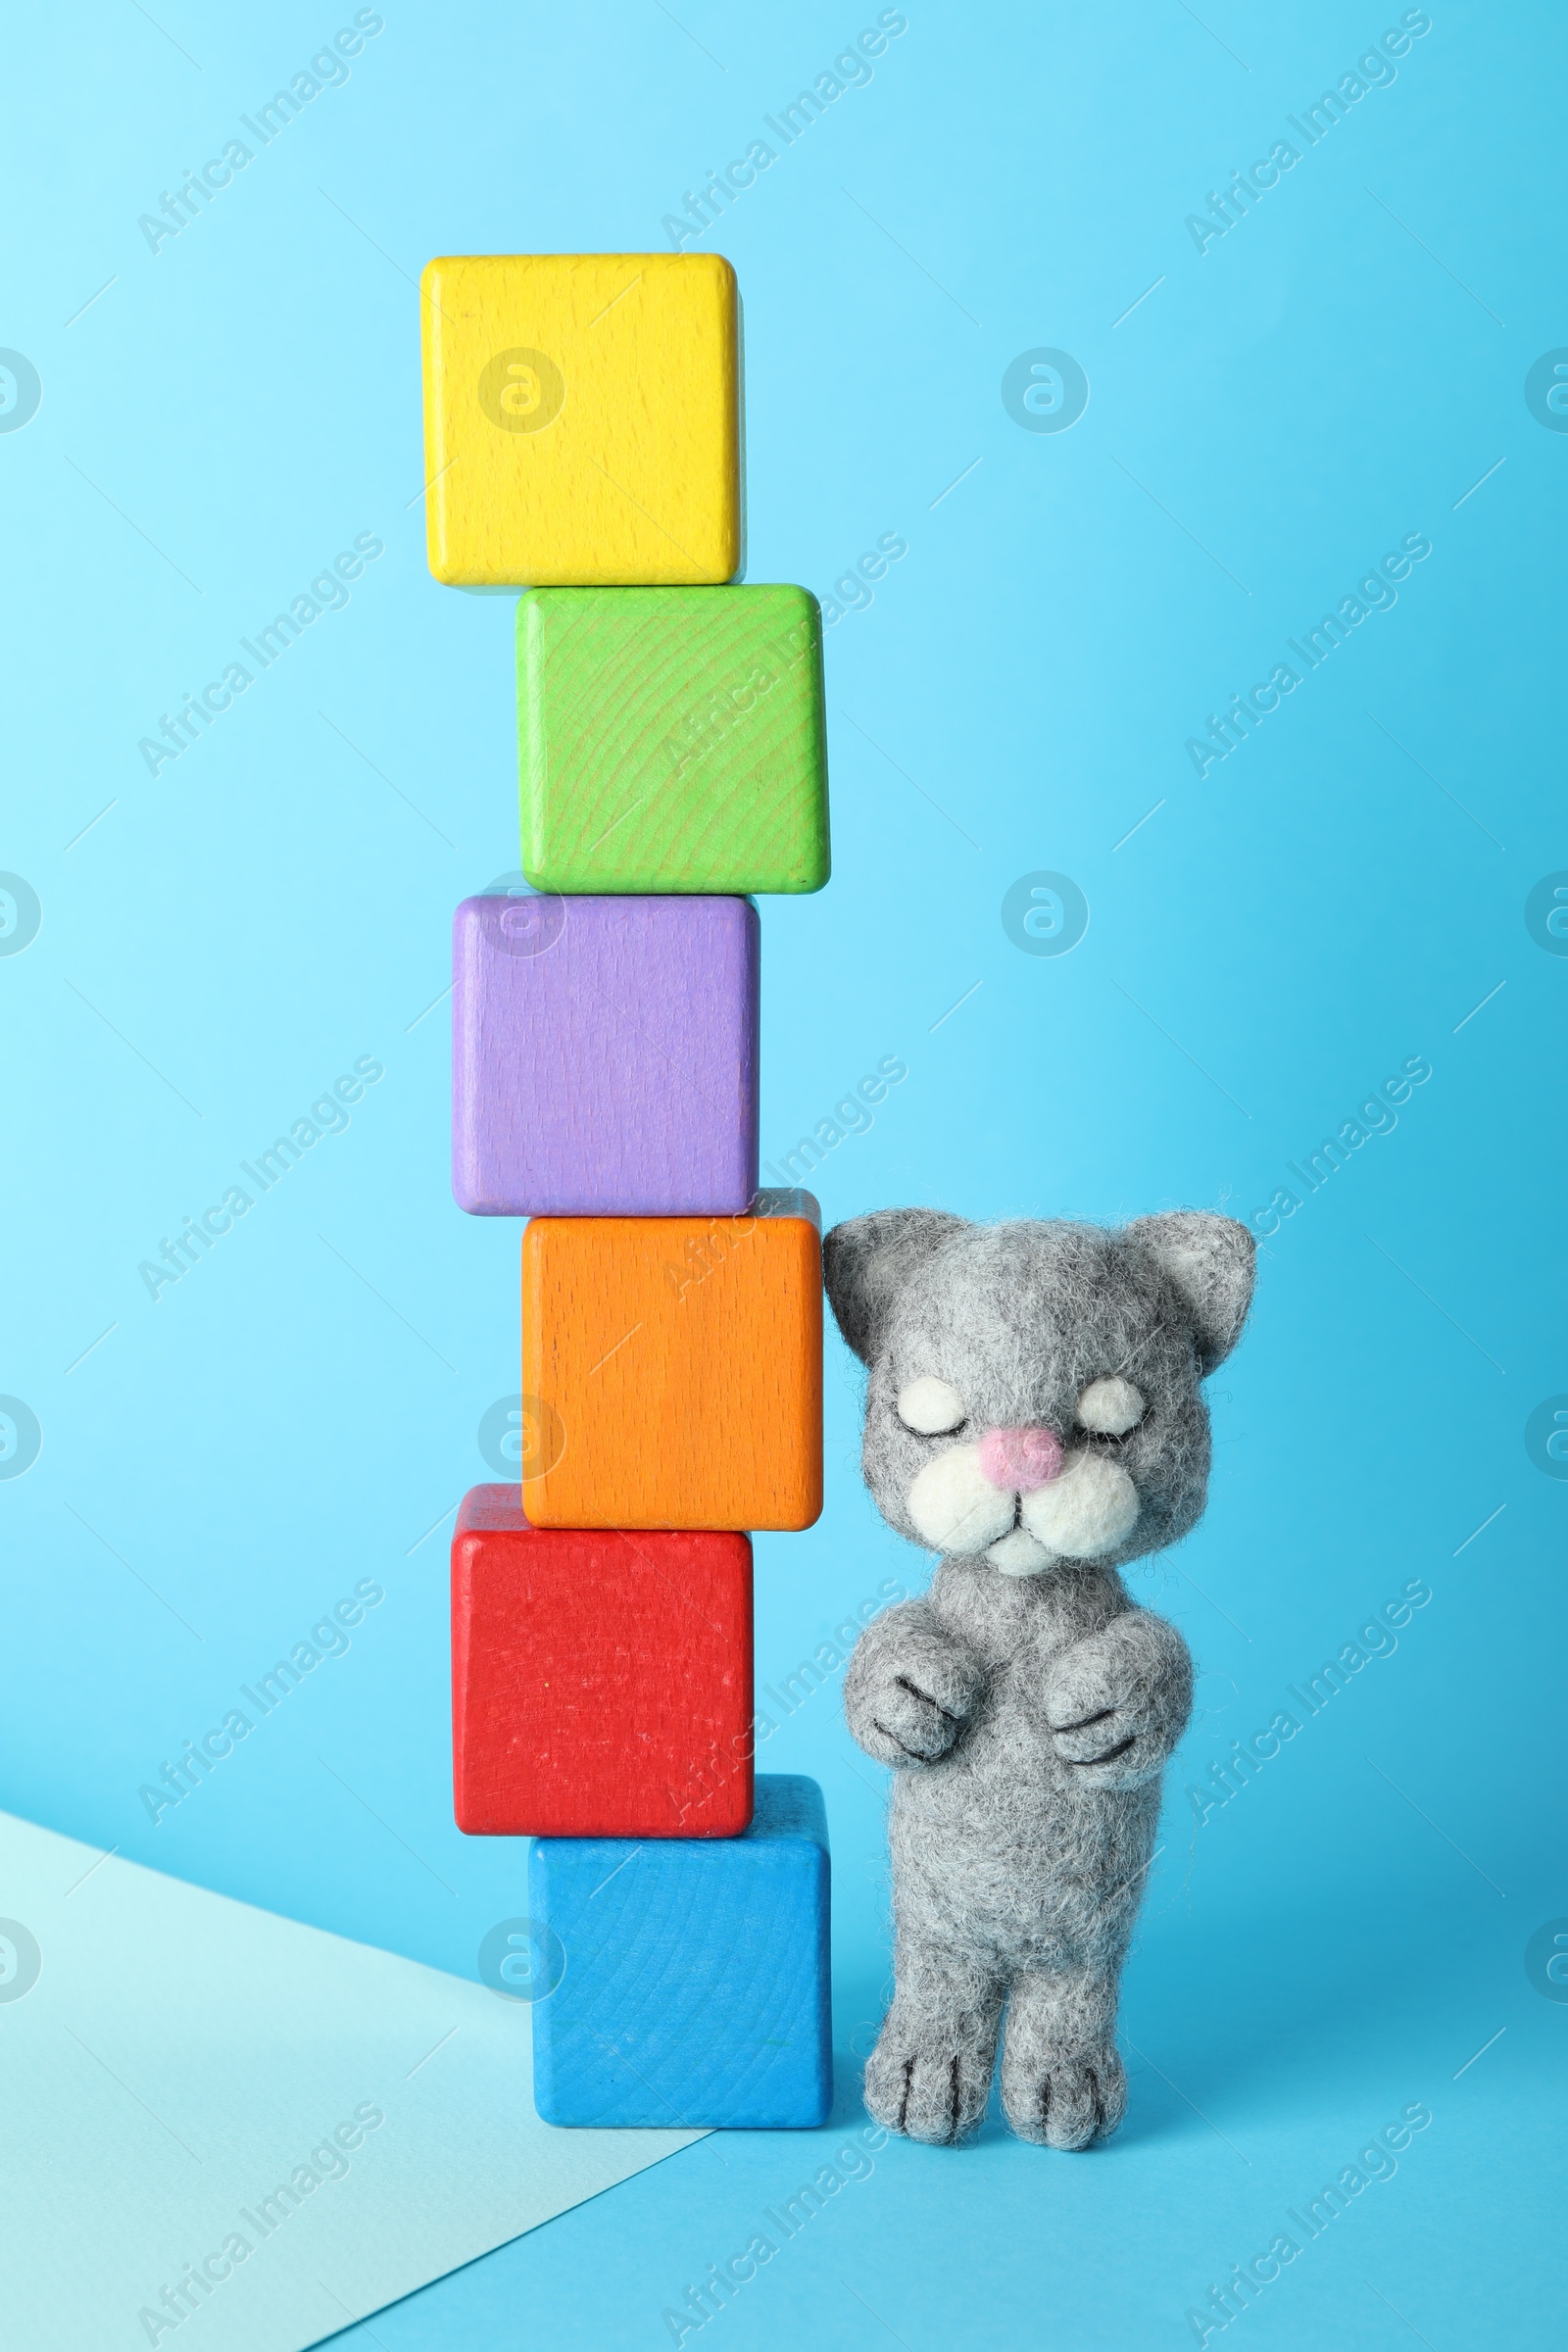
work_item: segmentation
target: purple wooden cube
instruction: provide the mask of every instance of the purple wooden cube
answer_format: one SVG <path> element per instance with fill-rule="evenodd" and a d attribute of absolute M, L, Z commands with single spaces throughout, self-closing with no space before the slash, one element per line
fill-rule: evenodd
<path fill-rule="evenodd" d="M 542 896 L 470 898 L 458 906 L 454 928 L 453 1190 L 462 1209 L 485 1215 L 733 1214 L 747 1207 L 758 1184 L 759 917 L 751 902 L 737 897 Z"/>

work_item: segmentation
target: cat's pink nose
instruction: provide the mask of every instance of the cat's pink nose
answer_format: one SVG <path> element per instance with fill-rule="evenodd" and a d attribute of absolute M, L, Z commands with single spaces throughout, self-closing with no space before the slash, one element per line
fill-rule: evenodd
<path fill-rule="evenodd" d="M 1061 1445 L 1054 1432 L 1044 1426 L 1013 1428 L 995 1428 L 987 1431 L 978 1444 L 978 1464 L 986 1480 L 999 1490 L 1027 1493 L 1048 1485 L 1060 1473 L 1063 1457 Z"/>

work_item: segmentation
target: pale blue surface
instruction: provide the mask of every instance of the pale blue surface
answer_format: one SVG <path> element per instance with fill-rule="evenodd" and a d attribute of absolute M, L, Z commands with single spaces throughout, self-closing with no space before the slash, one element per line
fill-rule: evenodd
<path fill-rule="evenodd" d="M 1562 959 L 1526 899 L 1567 864 L 1560 705 L 1566 438 L 1526 372 L 1568 343 L 1560 157 L 1568 39 L 1553 8 L 1438 5 L 1432 32 L 1228 234 L 1200 255 L 1183 220 L 1362 53 L 1398 8 L 933 6 L 735 205 L 718 233 L 746 296 L 751 577 L 833 586 L 890 532 L 908 549 L 827 634 L 835 875 L 820 897 L 764 906 L 763 1158 L 775 1162 L 886 1056 L 909 1072 L 811 1177 L 829 1218 L 891 1200 L 1113 1217 L 1184 1200 L 1254 1211 L 1407 1055 L 1434 1075 L 1268 1245 L 1254 1330 L 1215 1383 L 1216 1483 L 1203 1528 L 1137 1589 L 1183 1623 L 1205 1670 L 1124 2003 L 1134 2095 L 1124 2137 L 1082 2161 L 985 2136 L 960 2155 L 887 2147 L 740 2294 L 721 2326 L 730 2346 L 1161 2345 L 1194 2341 L 1183 2314 L 1414 2099 L 1435 2123 L 1246 2316 L 1253 2347 L 1553 2345 L 1562 2334 L 1562 2059 L 1568 2013 L 1525 1973 L 1531 1935 L 1568 1912 L 1562 1858 L 1563 1486 L 1526 1452 L 1526 1422 L 1564 1391 Z M 423 568 L 416 276 L 441 251 L 657 247 L 662 217 L 875 17 L 821 8 L 397 9 L 352 68 L 155 257 L 135 221 L 348 20 L 286 5 L 250 18 L 159 0 L 15 27 L 6 344 L 37 368 L 43 404 L 0 448 L 9 545 L 7 806 L 0 863 L 38 895 L 41 930 L 0 968 L 7 1067 L 7 1282 L 0 1382 L 42 1425 L 36 1464 L 1 1489 L 0 1803 L 201 1883 L 469 1976 L 485 1931 L 521 1909 L 521 1849 L 460 1838 L 449 1814 L 443 1518 L 488 1467 L 476 1427 L 517 1385 L 516 1233 L 450 1202 L 445 988 L 452 906 L 517 863 L 511 600 L 440 590 Z M 795 2135 L 711 2138 L 372 2324 L 389 2352 L 519 2340 L 570 2347 L 669 2342 L 660 2314 L 811 2172 Z M 758 1543 L 758 1678 L 776 1687 L 886 1580 L 923 1576 L 858 1489 L 853 1368 L 831 1343 L 827 1511 L 812 1534 Z M 847 1742 L 832 1671 L 759 1758 L 822 1782 L 832 1826 L 842 2130 L 886 1972 L 882 1777 Z M 1197 1828 L 1180 1794 L 1418 1574 L 1434 1600 L 1240 1795 Z M 1183 745 L 1411 531 L 1433 555 L 1200 783 Z M 350 592 L 154 781 L 135 746 L 362 533 L 385 542 Z M 369 1574 L 387 1599 L 156 1827 L 136 1791 Z M 386 1075 L 156 1304 L 136 1269 L 364 1055 Z M 1035 349 L 1071 354 L 1091 392 L 1070 431 L 1025 432 L 1002 405 L 1004 372 Z M 1069 876 L 1091 915 L 1069 956 L 1020 954 L 1001 922 L 1004 894 L 1034 873 Z"/>
<path fill-rule="evenodd" d="M 676 2131 L 555 2132 L 534 2115 L 529 2010 L 482 1985 L 255 1908 L 0 1813 L 0 1885 L 17 1920 L 0 1921 L 0 2102 L 7 2145 L 6 2256 L 0 2267 L 0 2334 L 25 2352 L 102 2352 L 130 2342 L 165 2345 L 195 2316 L 225 2352 L 295 2352 L 691 2143 Z"/>

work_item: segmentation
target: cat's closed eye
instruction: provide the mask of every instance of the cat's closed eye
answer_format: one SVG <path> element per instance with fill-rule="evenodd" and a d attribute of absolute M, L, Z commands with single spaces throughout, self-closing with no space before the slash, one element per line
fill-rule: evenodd
<path fill-rule="evenodd" d="M 922 1435 L 947 1434 L 960 1427 L 967 1418 L 967 1408 L 963 1399 L 952 1385 L 934 1376 L 922 1376 L 907 1384 L 897 1394 L 897 1411 L 900 1419 L 907 1429 Z"/>
<path fill-rule="evenodd" d="M 1099 1379 L 1088 1386 L 1079 1396 L 1076 1417 L 1078 1426 L 1091 1434 L 1111 1437 L 1127 1436 L 1145 1417 L 1148 1409 L 1146 1399 L 1134 1384 L 1117 1375 Z"/>

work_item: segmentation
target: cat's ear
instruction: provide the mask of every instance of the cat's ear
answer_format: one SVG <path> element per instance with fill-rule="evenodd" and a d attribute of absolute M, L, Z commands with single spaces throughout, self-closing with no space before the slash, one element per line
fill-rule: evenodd
<path fill-rule="evenodd" d="M 948 1240 L 964 1229 L 967 1221 L 955 1215 L 928 1209 L 892 1209 L 873 1212 L 839 1224 L 823 1237 L 824 1287 L 840 1332 L 850 1348 L 868 1366 L 880 1348 L 883 1332 L 898 1296 L 921 1265 Z"/>
<path fill-rule="evenodd" d="M 1204 1377 L 1229 1355 L 1241 1335 L 1252 1298 L 1255 1268 L 1255 1242 L 1248 1229 L 1236 1220 L 1210 1211 L 1177 1210 L 1137 1220 L 1122 1230 L 1121 1243 L 1162 1276 L 1194 1333 Z"/>

